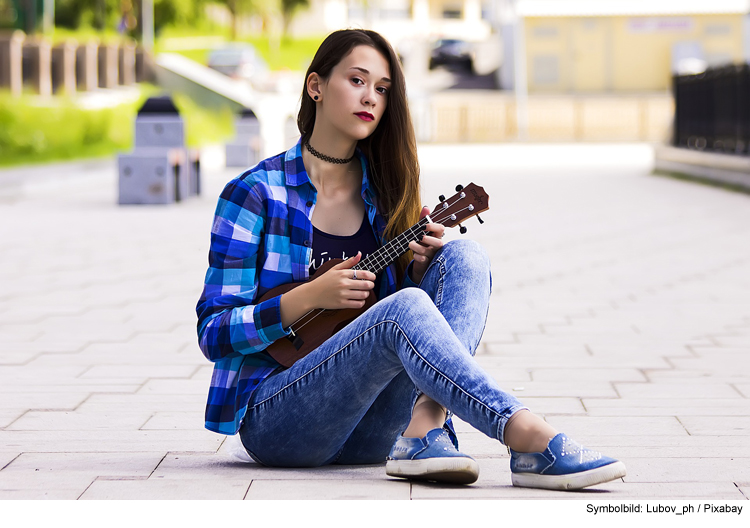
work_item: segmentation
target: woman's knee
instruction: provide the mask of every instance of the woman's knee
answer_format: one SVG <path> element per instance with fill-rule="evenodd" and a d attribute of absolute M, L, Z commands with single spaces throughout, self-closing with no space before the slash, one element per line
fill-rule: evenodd
<path fill-rule="evenodd" d="M 455 261 L 466 266 L 471 266 L 482 270 L 489 269 L 490 265 L 489 257 L 484 247 L 476 241 L 469 239 L 458 239 L 447 242 L 443 247 L 441 252 L 446 260 Z"/>

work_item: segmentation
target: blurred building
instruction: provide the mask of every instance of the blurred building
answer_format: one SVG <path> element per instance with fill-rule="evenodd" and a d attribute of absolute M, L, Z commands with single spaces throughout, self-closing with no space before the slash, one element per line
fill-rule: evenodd
<path fill-rule="evenodd" d="M 750 27 L 748 20 L 749 2 L 745 0 L 508 0 L 499 2 L 498 21 L 503 34 L 505 67 L 500 79 L 504 88 L 515 87 L 514 77 L 525 71 L 528 92 L 614 92 L 657 91 L 670 89 L 672 71 L 696 72 L 711 66 L 748 60 L 747 44 Z M 510 67 L 518 59 L 525 62 L 522 68 Z"/>
<path fill-rule="evenodd" d="M 321 28 L 327 33 L 341 28 L 360 27 L 375 30 L 386 36 L 393 43 L 412 38 L 448 37 L 474 41 L 481 41 L 488 38 L 494 29 L 492 25 L 494 0 L 310 0 L 310 10 L 298 14 L 291 27 L 291 31 L 297 35 L 321 33 Z"/>

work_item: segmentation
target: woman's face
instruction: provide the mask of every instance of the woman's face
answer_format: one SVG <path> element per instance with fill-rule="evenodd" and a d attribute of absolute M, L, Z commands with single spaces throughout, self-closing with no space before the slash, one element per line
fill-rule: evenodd
<path fill-rule="evenodd" d="M 334 67 L 328 79 L 320 85 L 321 99 L 316 112 L 323 114 L 317 117 L 326 119 L 335 129 L 356 141 L 370 136 L 375 130 L 384 114 L 388 100 L 388 93 L 391 85 L 389 64 L 380 52 L 369 46 L 361 45 L 356 47 Z"/>

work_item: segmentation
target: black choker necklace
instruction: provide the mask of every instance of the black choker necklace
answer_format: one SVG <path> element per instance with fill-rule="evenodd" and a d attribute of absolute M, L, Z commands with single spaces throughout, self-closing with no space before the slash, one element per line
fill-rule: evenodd
<path fill-rule="evenodd" d="M 316 150 L 310 145 L 309 140 L 306 140 L 305 145 L 309 152 L 314 156 L 324 161 L 335 164 L 346 164 L 350 162 L 354 159 L 354 155 L 347 159 L 330 157 L 321 153 Z"/>

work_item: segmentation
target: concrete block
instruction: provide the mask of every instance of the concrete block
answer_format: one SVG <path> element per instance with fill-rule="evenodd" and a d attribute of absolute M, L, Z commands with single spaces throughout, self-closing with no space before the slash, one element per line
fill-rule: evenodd
<path fill-rule="evenodd" d="M 203 480 L 196 480 L 184 479 L 177 481 L 154 480 L 96 479 L 80 498 L 84 500 L 219 500 L 240 499 L 244 498 L 250 484 L 249 480 L 225 480 L 209 483 Z"/>
<path fill-rule="evenodd" d="M 339 481 L 328 480 L 257 480 L 252 481 L 245 500 L 365 500 L 369 499 L 388 500 L 410 500 L 410 483 L 406 481 L 400 482 Z"/>
<path fill-rule="evenodd" d="M 144 114 L 137 116 L 135 123 L 135 148 L 146 147 L 150 148 L 161 147 L 169 148 L 174 147 L 184 148 L 185 142 L 184 122 L 182 118 L 179 114 Z"/>
<path fill-rule="evenodd" d="M 146 148 L 142 147 L 129 154 L 118 155 L 119 185 L 118 204 L 169 204 L 176 201 L 180 201 L 188 196 L 188 183 L 187 162 L 184 149 Z"/>

